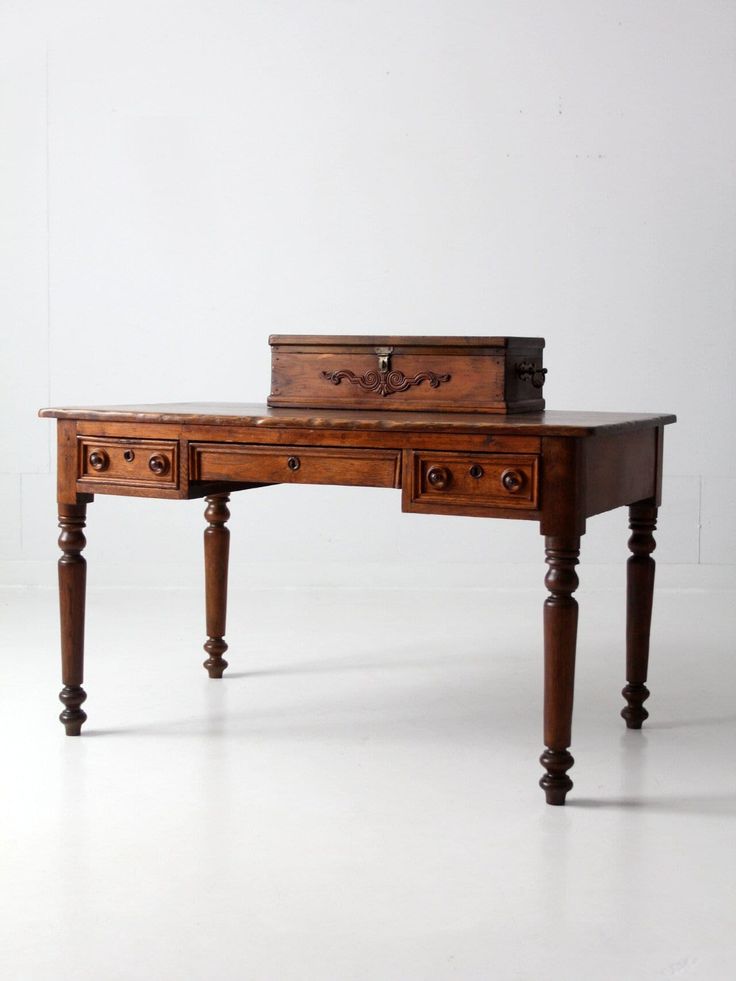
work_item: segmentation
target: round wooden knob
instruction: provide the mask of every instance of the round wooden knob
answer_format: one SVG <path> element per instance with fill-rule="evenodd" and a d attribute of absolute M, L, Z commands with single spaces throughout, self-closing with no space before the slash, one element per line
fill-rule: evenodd
<path fill-rule="evenodd" d="M 154 454 L 149 459 L 149 468 L 155 475 L 163 475 L 169 470 L 169 462 L 166 456 L 162 454 Z"/>
<path fill-rule="evenodd" d="M 523 473 L 513 469 L 506 469 L 501 476 L 502 483 L 505 489 L 511 493 L 516 493 L 522 488 L 525 479 Z"/>
<path fill-rule="evenodd" d="M 298 456 L 292 456 L 287 459 L 287 465 L 289 469 L 293 471 L 297 471 L 300 467 L 300 460 Z"/>
<path fill-rule="evenodd" d="M 102 450 L 93 450 L 89 456 L 89 464 L 94 470 L 99 472 L 107 469 L 109 465 L 109 457 L 106 451 Z"/>
<path fill-rule="evenodd" d="M 472 464 L 469 469 L 469 473 L 471 477 L 478 479 L 482 477 L 484 472 L 482 466 L 478 464 Z"/>
<path fill-rule="evenodd" d="M 448 468 L 441 466 L 432 466 L 427 473 L 427 481 L 432 488 L 439 489 L 445 489 L 451 484 L 452 476 Z"/>

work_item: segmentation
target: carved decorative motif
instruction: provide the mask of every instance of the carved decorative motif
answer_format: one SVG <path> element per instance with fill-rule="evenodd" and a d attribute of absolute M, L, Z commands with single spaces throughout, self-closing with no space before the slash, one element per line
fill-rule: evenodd
<path fill-rule="evenodd" d="M 336 385 L 340 384 L 343 379 L 352 384 L 357 385 L 366 392 L 375 392 L 384 397 L 407 390 L 427 381 L 431 388 L 438 388 L 441 383 L 449 382 L 452 376 L 448 373 L 437 374 L 431 371 L 420 371 L 412 377 L 406 377 L 402 371 L 393 369 L 380 371 L 372 369 L 359 376 L 347 369 L 342 369 L 335 371 L 325 371 L 321 372 L 322 377 Z"/>

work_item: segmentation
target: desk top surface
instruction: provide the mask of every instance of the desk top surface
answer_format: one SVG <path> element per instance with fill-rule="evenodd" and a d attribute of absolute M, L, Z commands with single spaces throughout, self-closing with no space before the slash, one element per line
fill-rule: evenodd
<path fill-rule="evenodd" d="M 519 434 L 546 436 L 581 436 L 606 435 L 669 424 L 677 421 L 674 414 L 553 411 L 513 414 L 473 414 L 376 410 L 337 410 L 270 408 L 263 404 L 245 403 L 168 403 L 155 404 L 45 408 L 39 411 L 40 417 L 91 421 L 224 426 L 255 426 L 267 428 L 306 428 L 371 431 Z"/>

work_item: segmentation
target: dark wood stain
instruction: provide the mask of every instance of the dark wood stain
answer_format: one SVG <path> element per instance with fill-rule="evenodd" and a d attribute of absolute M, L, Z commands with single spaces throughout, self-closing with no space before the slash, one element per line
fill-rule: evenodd
<path fill-rule="evenodd" d="M 349 409 L 271 409 L 259 404 L 185 404 L 50 408 L 39 415 L 58 419 L 59 582 L 62 666 L 61 720 L 68 735 L 78 736 L 85 720 L 83 683 L 86 564 L 84 557 L 86 508 L 96 494 L 178 499 L 206 498 L 204 543 L 206 608 L 205 668 L 211 678 L 221 678 L 225 669 L 230 494 L 277 484 L 336 484 L 400 488 L 403 511 L 538 521 L 545 540 L 548 596 L 544 604 L 544 741 L 542 786 L 549 804 L 562 805 L 572 784 L 569 774 L 578 606 L 573 595 L 578 586 L 577 563 L 588 516 L 619 507 L 629 507 L 631 531 L 627 578 L 626 673 L 624 720 L 629 728 L 639 728 L 644 720 L 654 577 L 654 533 L 662 484 L 663 426 L 675 421 L 674 415 L 562 412 L 507 414 Z M 508 350 L 510 345 L 488 345 L 497 338 L 456 338 L 445 348 L 462 350 L 482 366 L 486 349 Z M 411 339 L 413 354 L 425 355 L 418 341 L 437 352 L 437 339 Z M 344 345 L 360 347 L 362 338 L 343 338 Z M 302 337 L 289 341 L 293 349 L 311 342 Z M 384 339 L 398 347 L 408 339 Z"/>
<path fill-rule="evenodd" d="M 229 647 L 224 639 L 226 631 L 227 591 L 230 533 L 225 524 L 231 515 L 228 508 L 229 494 L 224 493 L 206 496 L 207 505 L 205 515 L 208 525 L 204 533 L 206 616 L 207 639 L 203 647 L 208 656 L 203 664 L 210 678 L 220 679 L 228 663 L 223 656 Z"/>
<path fill-rule="evenodd" d="M 621 712 L 629 729 L 640 729 L 649 712 L 642 706 L 650 693 L 645 683 L 647 679 L 655 570 L 655 562 L 652 556 L 656 543 L 653 535 L 656 525 L 658 509 L 654 499 L 631 503 L 629 510 L 631 535 L 628 542 L 629 549 L 632 553 L 627 562 L 626 685 L 622 692 L 627 704 Z"/>
<path fill-rule="evenodd" d="M 262 404 L 240 403 L 168 403 L 160 404 L 46 408 L 39 412 L 40 417 L 67 419 L 76 421 L 125 422 L 162 424 L 272 428 L 303 428 L 321 430 L 344 430 L 350 432 L 383 431 L 417 433 L 445 433 L 552 436 L 590 436 L 626 432 L 674 423 L 677 417 L 671 414 L 639 414 L 604 412 L 571 412 L 551 411 L 501 415 L 451 414 L 437 412 L 409 413 L 386 410 L 347 410 L 271 409 Z"/>

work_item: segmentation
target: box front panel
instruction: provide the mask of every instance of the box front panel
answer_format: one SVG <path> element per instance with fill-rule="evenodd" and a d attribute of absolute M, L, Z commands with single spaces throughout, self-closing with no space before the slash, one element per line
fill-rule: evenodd
<path fill-rule="evenodd" d="M 360 352 L 348 351 L 301 353 L 274 351 L 272 362 L 272 389 L 269 405 L 389 409 L 472 411 L 481 407 L 491 412 L 503 410 L 504 386 L 504 359 L 501 355 L 473 356 L 465 354 L 453 355 L 448 352 L 378 354 L 373 351 Z"/>

